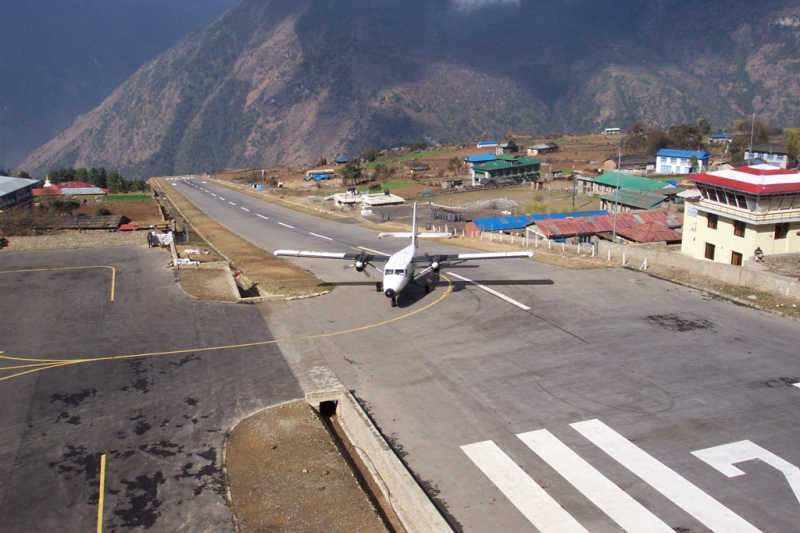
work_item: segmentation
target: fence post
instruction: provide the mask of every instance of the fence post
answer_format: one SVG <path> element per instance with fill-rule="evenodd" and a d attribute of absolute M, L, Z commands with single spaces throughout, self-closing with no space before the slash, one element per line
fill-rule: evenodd
<path fill-rule="evenodd" d="M 626 255 L 627 254 L 623 253 L 622 260 L 622 266 L 625 266 L 626 264 Z"/>
<path fill-rule="evenodd" d="M 562 241 L 562 252 L 566 251 L 565 250 L 565 243 L 566 242 Z"/>
<path fill-rule="evenodd" d="M 607 251 L 607 261 L 610 261 L 611 259 L 611 251 L 610 246 Z"/>
<path fill-rule="evenodd" d="M 645 257 L 644 261 L 641 267 L 640 266 L 640 270 L 644 270 L 645 272 L 647 269 L 647 258 Z"/>
<path fill-rule="evenodd" d="M 596 255 L 597 250 L 595 245 L 592 245 L 592 252 L 591 257 L 595 257 Z"/>

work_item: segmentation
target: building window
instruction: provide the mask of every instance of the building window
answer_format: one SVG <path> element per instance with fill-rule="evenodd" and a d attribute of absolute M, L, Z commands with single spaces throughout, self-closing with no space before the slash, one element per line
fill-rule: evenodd
<path fill-rule="evenodd" d="M 705 258 L 713 261 L 714 260 L 715 252 L 715 245 L 710 243 L 706 243 L 705 248 Z"/>
<path fill-rule="evenodd" d="M 739 237 L 743 237 L 745 232 L 745 224 L 743 221 L 733 220 L 734 235 Z"/>
<path fill-rule="evenodd" d="M 731 264 L 735 266 L 740 266 L 742 265 L 743 255 L 740 253 L 736 252 L 732 252 L 731 259 Z"/>
<path fill-rule="evenodd" d="M 718 221 L 718 215 L 712 213 L 708 213 L 708 228 L 713 229 L 717 229 Z"/>
<path fill-rule="evenodd" d="M 671 167 L 668 165 L 662 165 L 660 171 L 663 173 L 670 173 L 671 171 Z"/>
<path fill-rule="evenodd" d="M 788 234 L 788 223 L 780 223 L 775 225 L 775 234 L 774 239 L 785 239 Z"/>

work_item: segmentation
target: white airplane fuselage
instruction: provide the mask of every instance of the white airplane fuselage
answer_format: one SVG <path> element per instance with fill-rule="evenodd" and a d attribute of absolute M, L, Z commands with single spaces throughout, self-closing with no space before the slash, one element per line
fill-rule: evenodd
<path fill-rule="evenodd" d="M 406 247 L 392 255 L 387 262 L 383 274 L 383 291 L 386 296 L 390 298 L 394 298 L 401 293 L 412 279 L 416 270 L 416 265 L 412 260 L 416 253 L 416 244 L 412 244 Z"/>

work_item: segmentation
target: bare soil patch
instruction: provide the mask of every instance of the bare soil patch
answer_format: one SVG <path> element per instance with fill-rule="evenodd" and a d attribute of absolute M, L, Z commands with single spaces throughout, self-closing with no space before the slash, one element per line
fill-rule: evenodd
<path fill-rule="evenodd" d="M 88 200 L 72 213 L 78 215 L 94 216 L 98 209 L 105 208 L 112 214 L 117 215 L 122 215 L 129 219 L 134 224 L 140 228 L 146 228 L 153 224 L 163 223 L 157 203 L 152 198 L 147 200 L 137 201 L 120 202 L 104 200 L 100 202 L 96 202 Z"/>
<path fill-rule="evenodd" d="M 227 477 L 237 529 L 242 532 L 354 532 L 375 533 L 387 531 L 380 517 L 357 481 L 326 427 L 314 410 L 304 400 L 267 409 L 240 422 L 230 433 L 225 449 Z"/>

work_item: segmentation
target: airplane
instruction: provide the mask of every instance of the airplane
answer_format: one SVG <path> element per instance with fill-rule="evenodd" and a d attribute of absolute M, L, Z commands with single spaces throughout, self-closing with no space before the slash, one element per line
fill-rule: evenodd
<path fill-rule="evenodd" d="M 344 253 L 290 250 L 276 250 L 273 255 L 325 259 L 351 260 L 357 272 L 363 272 L 368 265 L 380 270 L 371 263 L 386 262 L 383 272 L 383 281 L 376 282 L 376 291 L 384 293 L 391 301 L 391 306 L 396 308 L 399 295 L 410 283 L 424 287 L 426 295 L 430 289 L 427 283 L 423 286 L 415 280 L 417 262 L 428 265 L 418 276 L 426 274 L 429 270 L 438 273 L 441 266 L 446 262 L 490 259 L 529 258 L 533 256 L 532 251 L 516 252 L 501 252 L 417 255 L 417 238 L 449 238 L 453 236 L 449 233 L 419 233 L 417 227 L 417 204 L 414 202 L 412 232 L 380 232 L 378 238 L 388 237 L 411 238 L 410 245 L 391 255 L 376 253 L 369 253 L 369 251 Z"/>

